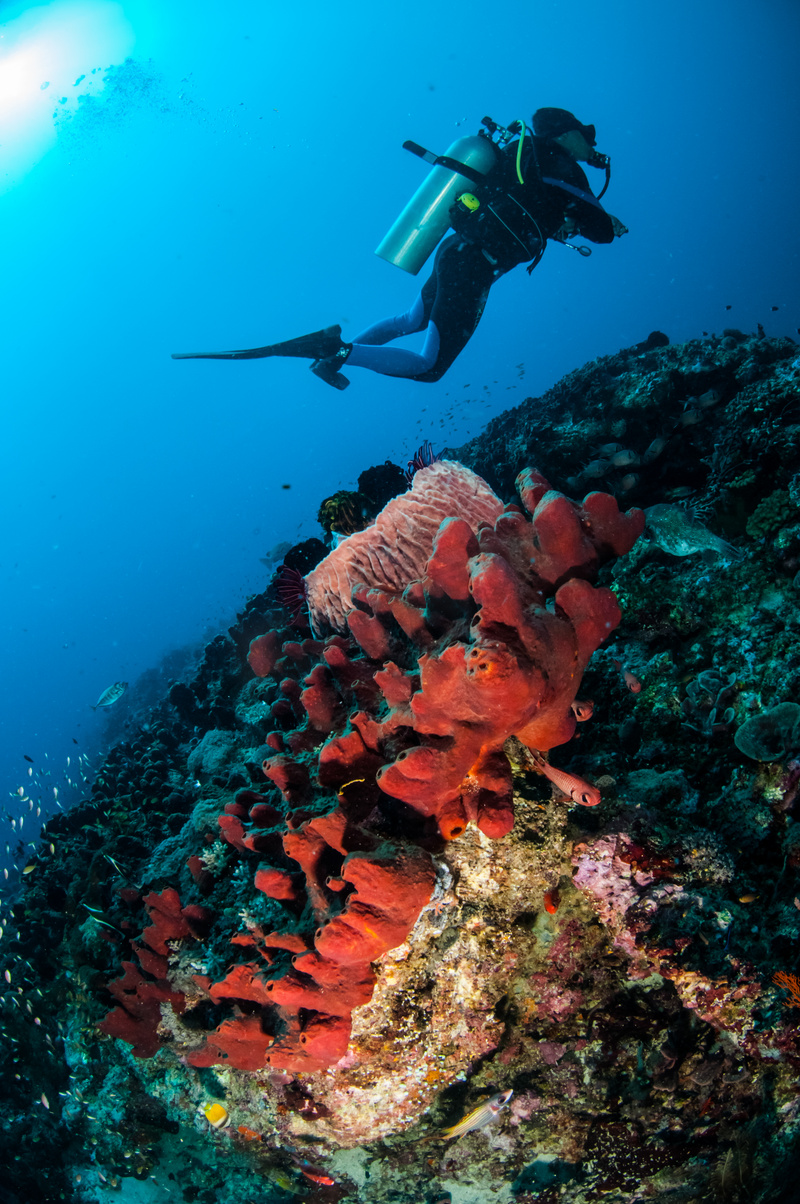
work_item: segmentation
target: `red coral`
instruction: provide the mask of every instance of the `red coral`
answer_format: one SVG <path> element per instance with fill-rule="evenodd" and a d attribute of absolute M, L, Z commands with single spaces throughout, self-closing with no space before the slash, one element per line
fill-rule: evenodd
<path fill-rule="evenodd" d="M 260 677 L 266 677 L 272 672 L 280 651 L 280 642 L 276 632 L 272 631 L 258 637 L 251 642 L 247 659 L 254 673 Z"/>
<path fill-rule="evenodd" d="M 541 474 L 528 470 L 517 483 L 531 519 L 517 506 L 504 507 L 479 477 L 445 461 L 419 471 L 409 494 L 392 501 L 372 527 L 351 537 L 308 577 L 313 622 L 340 629 L 324 641 L 284 639 L 274 631 L 252 643 L 249 659 L 255 671 L 271 678 L 270 722 L 280 729 L 264 735 L 274 754 L 263 762 L 268 794 L 241 790 L 218 818 L 223 837 L 243 858 L 254 861 L 254 888 L 284 909 L 287 931 L 266 936 L 253 926 L 232 940 L 249 961 L 234 964 L 218 983 L 196 979 L 207 995 L 236 1009 L 187 1060 L 200 1067 L 220 1062 L 246 1071 L 269 1064 L 283 1071 L 312 1071 L 332 1065 L 347 1051 L 352 1009 L 369 1001 L 375 982 L 374 962 L 407 939 L 434 886 L 434 862 L 419 846 L 458 835 L 473 820 L 488 837 L 501 837 L 513 826 L 513 778 L 502 745 L 513 734 L 538 754 L 571 738 L 576 720 L 573 706 L 585 666 L 593 652 L 618 624 L 620 611 L 613 593 L 590 584 L 600 564 L 630 547 L 644 526 L 641 511 L 620 514 L 613 497 L 592 493 L 581 506 L 551 491 Z M 151 897 L 150 955 L 160 957 L 174 928 L 198 930 L 173 893 Z M 151 993 L 136 982 L 131 989 L 142 1009 Z"/>
<path fill-rule="evenodd" d="M 182 909 L 177 891 L 168 887 L 159 894 L 152 892 L 143 899 L 152 922 L 142 933 L 143 946 L 133 944 L 141 968 L 132 962 L 123 962 L 124 975 L 109 984 L 109 990 L 120 1006 L 114 1008 L 98 1026 L 102 1032 L 130 1043 L 135 1057 L 151 1058 L 162 1044 L 158 1029 L 162 1018 L 161 1003 L 169 1003 L 179 1014 L 185 1009 L 185 995 L 171 987 L 167 978 L 169 942 L 196 935 L 207 927 L 209 913 L 194 904 Z M 146 979 L 142 970 L 152 977 Z"/>
<path fill-rule="evenodd" d="M 620 610 L 611 590 L 594 588 L 586 579 L 616 549 L 628 549 L 642 531 L 642 512 L 620 515 L 613 498 L 592 493 L 581 507 L 546 488 L 542 477 L 529 471 L 520 477 L 521 494 L 535 507 L 532 523 L 511 507 L 489 529 L 481 528 L 477 542 L 457 523 L 444 524 L 427 567 L 426 594 L 438 591 L 456 601 L 463 598 L 465 580 L 478 611 L 471 623 L 469 641 L 449 642 L 441 651 L 420 656 L 421 687 L 411 700 L 411 724 L 421 740 L 378 773 L 381 790 L 436 818 L 444 836 L 458 835 L 471 819 L 490 837 L 502 836 L 513 824 L 509 771 L 497 757 L 512 733 L 531 749 L 543 752 L 571 738 L 576 722 L 572 707 L 588 658 L 619 623 Z M 554 610 L 546 607 L 547 596 L 553 596 Z"/>

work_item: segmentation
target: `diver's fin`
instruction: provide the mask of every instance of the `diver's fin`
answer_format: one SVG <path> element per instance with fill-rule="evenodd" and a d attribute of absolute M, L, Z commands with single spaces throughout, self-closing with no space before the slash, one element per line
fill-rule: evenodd
<path fill-rule="evenodd" d="M 324 359 L 319 359 L 310 365 L 311 372 L 333 387 L 343 390 L 349 386 L 350 380 L 342 374 L 339 368 L 343 360 L 335 356 Z"/>
<path fill-rule="evenodd" d="M 250 349 L 216 352 L 172 353 L 171 358 L 175 360 L 198 358 L 203 358 L 233 360 L 259 358 L 271 356 L 276 354 L 272 345 L 263 347 Z"/>
<path fill-rule="evenodd" d="M 279 343 L 257 348 L 220 352 L 172 353 L 172 359 L 205 358 L 235 360 L 261 358 L 273 356 L 318 359 L 332 357 L 342 348 L 341 328 L 338 324 L 312 333 Z"/>

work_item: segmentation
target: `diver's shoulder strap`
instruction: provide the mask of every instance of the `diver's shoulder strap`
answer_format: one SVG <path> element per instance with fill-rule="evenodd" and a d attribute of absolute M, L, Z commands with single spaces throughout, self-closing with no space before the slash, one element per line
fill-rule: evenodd
<path fill-rule="evenodd" d="M 425 162 L 437 166 L 443 166 L 452 171 L 467 178 L 472 182 L 479 185 L 485 181 L 486 175 L 480 172 L 456 159 L 446 155 L 437 155 L 413 141 L 408 140 L 403 143 L 403 148 L 419 157 Z"/>

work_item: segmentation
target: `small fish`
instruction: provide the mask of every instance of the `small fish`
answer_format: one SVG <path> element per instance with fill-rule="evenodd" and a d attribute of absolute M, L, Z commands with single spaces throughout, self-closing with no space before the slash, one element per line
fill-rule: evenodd
<path fill-rule="evenodd" d="M 113 705 L 125 692 L 128 686 L 128 682 L 120 681 L 115 683 L 102 692 L 97 702 L 91 709 L 94 710 Z"/>
<path fill-rule="evenodd" d="M 553 914 L 557 911 L 560 904 L 560 895 L 558 889 L 555 888 L 546 892 L 543 897 L 544 907 L 546 912 Z"/>
<path fill-rule="evenodd" d="M 634 451 L 630 449 L 623 449 L 614 455 L 611 460 L 612 465 L 617 468 L 637 466 L 640 462 L 638 454 Z"/>
<path fill-rule="evenodd" d="M 605 475 L 611 465 L 611 461 L 606 459 L 597 459 L 584 466 L 582 472 L 582 476 L 588 479 L 597 479 Z"/>
<path fill-rule="evenodd" d="M 655 437 L 648 446 L 643 455 L 642 459 L 645 464 L 651 463 L 661 455 L 666 445 L 666 440 L 662 437 Z"/>
<path fill-rule="evenodd" d="M 292 1177 L 285 1171 L 276 1167 L 266 1167 L 263 1173 L 283 1190 L 295 1195 L 299 1194 L 296 1178 Z"/>
<path fill-rule="evenodd" d="M 456 1137 L 486 1126 L 493 1121 L 507 1104 L 513 1094 L 513 1090 L 508 1090 L 492 1097 L 474 1109 L 453 1126 L 442 1130 L 439 1136 L 445 1139 Z"/>
<path fill-rule="evenodd" d="M 218 1101 L 209 1101 L 207 1104 L 198 1106 L 198 1112 L 203 1115 L 211 1128 L 219 1129 L 226 1125 L 229 1118 L 229 1114 L 225 1106 Z"/>
<path fill-rule="evenodd" d="M 551 781 L 560 790 L 576 803 L 586 806 L 597 806 L 601 801 L 601 796 L 599 790 L 591 784 L 577 776 L 558 769 L 546 762 L 542 755 L 528 750 L 532 765 Z"/>
<path fill-rule="evenodd" d="M 711 551 L 730 558 L 740 556 L 740 552 L 731 545 L 710 531 L 683 507 L 666 504 L 658 504 L 645 509 L 645 533 L 652 543 L 668 554 L 679 557 L 683 557 L 702 551 Z"/>
<path fill-rule="evenodd" d="M 237 1126 L 237 1132 L 248 1141 L 262 1141 L 261 1134 L 242 1124 L 242 1125 Z"/>
<path fill-rule="evenodd" d="M 331 1186 L 335 1184 L 335 1180 L 329 1175 L 319 1172 L 298 1167 L 301 1174 L 311 1181 L 319 1185 L 327 1186 Z"/>
<path fill-rule="evenodd" d="M 571 708 L 578 722 L 584 722 L 591 718 L 594 708 L 594 703 L 590 700 L 577 700 L 572 701 Z"/>
<path fill-rule="evenodd" d="M 632 693 L 640 693 L 642 686 L 641 681 L 628 669 L 623 666 L 622 662 L 617 659 L 611 660 L 615 668 L 621 672 L 625 683 Z"/>
<path fill-rule="evenodd" d="M 691 486 L 677 486 L 667 491 L 666 496 L 672 500 L 678 500 L 690 497 L 695 492 Z"/>
<path fill-rule="evenodd" d="M 286 554 L 291 548 L 292 544 L 287 541 L 283 541 L 278 543 L 268 551 L 264 557 L 260 558 L 260 562 L 266 567 L 270 567 L 283 559 Z"/>
<path fill-rule="evenodd" d="M 122 877 L 126 876 L 124 872 L 117 862 L 108 854 L 103 854 L 109 862 Z"/>
<path fill-rule="evenodd" d="M 32 764 L 33 764 L 33 758 L 32 758 L 26 754 L 23 754 L 24 759 L 28 762 Z"/>

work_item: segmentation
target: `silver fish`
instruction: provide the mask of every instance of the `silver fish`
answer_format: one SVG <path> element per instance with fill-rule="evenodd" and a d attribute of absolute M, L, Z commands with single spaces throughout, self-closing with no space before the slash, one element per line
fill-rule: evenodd
<path fill-rule="evenodd" d="M 115 683 L 102 692 L 96 704 L 90 708 L 93 710 L 114 705 L 125 692 L 128 686 L 128 682 L 120 681 Z"/>
<path fill-rule="evenodd" d="M 673 556 L 684 557 L 700 551 L 712 551 L 722 556 L 738 558 L 741 553 L 731 545 L 710 531 L 683 507 L 669 504 L 657 504 L 645 510 L 646 523 L 645 532 L 652 543 Z"/>
<path fill-rule="evenodd" d="M 278 542 L 273 548 L 271 548 L 264 557 L 260 558 L 260 562 L 266 567 L 270 567 L 283 559 L 292 546 L 288 541 Z"/>
<path fill-rule="evenodd" d="M 454 1125 L 441 1131 L 439 1136 L 446 1139 L 459 1136 L 485 1126 L 493 1121 L 507 1104 L 513 1094 L 513 1090 L 507 1090 L 492 1097 L 470 1112 Z"/>

